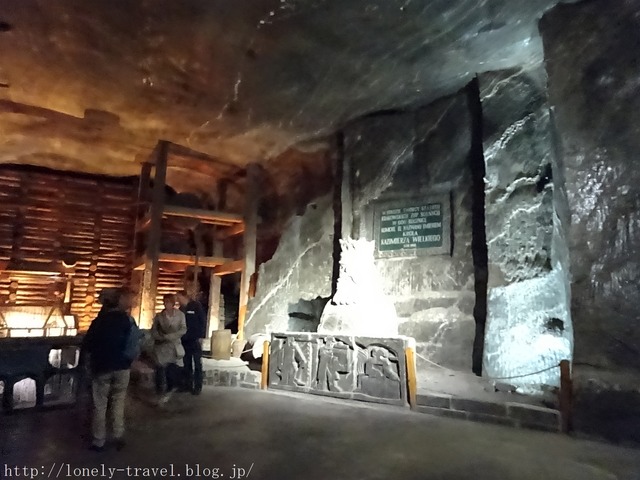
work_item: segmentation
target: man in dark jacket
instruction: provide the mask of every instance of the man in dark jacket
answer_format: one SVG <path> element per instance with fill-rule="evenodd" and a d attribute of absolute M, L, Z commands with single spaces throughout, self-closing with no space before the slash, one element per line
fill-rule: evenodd
<path fill-rule="evenodd" d="M 92 393 L 94 408 L 92 427 L 93 441 L 90 449 L 100 451 L 104 449 L 106 438 L 106 424 L 107 408 L 111 409 L 110 416 L 113 422 L 112 431 L 116 446 L 119 450 L 123 445 L 125 399 L 130 376 L 131 359 L 126 352 L 128 340 L 133 327 L 128 311 L 132 304 L 133 296 L 126 289 L 118 289 L 101 296 L 102 308 L 99 314 L 93 321 L 83 340 L 83 350 L 89 354 L 89 360 L 92 376 Z"/>
<path fill-rule="evenodd" d="M 187 332 L 182 338 L 182 342 L 185 352 L 184 361 L 186 389 L 197 395 L 201 393 L 203 382 L 202 351 L 201 339 L 206 336 L 206 316 L 203 308 L 201 304 L 189 296 L 185 290 L 178 292 L 177 297 L 180 304 L 180 309 L 184 313 L 187 327 Z"/>

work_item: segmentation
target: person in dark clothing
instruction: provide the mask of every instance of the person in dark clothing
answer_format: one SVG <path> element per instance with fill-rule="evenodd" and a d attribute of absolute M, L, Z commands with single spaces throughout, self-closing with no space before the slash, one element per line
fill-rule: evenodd
<path fill-rule="evenodd" d="M 187 330 L 186 334 L 182 338 L 182 342 L 185 352 L 184 361 L 185 383 L 185 388 L 195 395 L 201 394 L 203 382 L 202 351 L 201 339 L 206 336 L 206 316 L 203 308 L 201 304 L 189 296 L 185 290 L 178 292 L 177 297 L 186 320 Z"/>
<path fill-rule="evenodd" d="M 130 376 L 131 359 L 126 352 L 128 340 L 133 328 L 130 316 L 127 312 L 132 303 L 133 297 L 126 289 L 119 289 L 106 295 L 101 295 L 102 309 L 92 323 L 83 340 L 82 350 L 88 354 L 92 378 L 92 393 L 94 408 L 92 427 L 93 440 L 91 450 L 103 451 L 106 440 L 106 419 L 108 408 L 112 424 L 112 431 L 116 447 L 120 450 L 124 445 L 124 416 L 125 398 Z"/>

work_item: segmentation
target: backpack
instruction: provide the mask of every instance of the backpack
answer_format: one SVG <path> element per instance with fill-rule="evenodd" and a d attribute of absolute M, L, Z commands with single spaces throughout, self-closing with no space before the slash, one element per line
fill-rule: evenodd
<path fill-rule="evenodd" d="M 126 340 L 123 354 L 126 359 L 132 361 L 136 359 L 140 353 L 140 341 L 142 336 L 139 328 L 132 317 L 129 317 L 131 326 Z"/>

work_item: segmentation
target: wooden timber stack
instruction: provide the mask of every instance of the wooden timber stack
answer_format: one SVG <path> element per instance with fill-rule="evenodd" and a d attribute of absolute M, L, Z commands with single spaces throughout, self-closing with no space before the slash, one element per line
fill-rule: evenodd
<path fill-rule="evenodd" d="M 72 277 L 71 313 L 77 316 L 79 331 L 85 331 L 101 307 L 96 301 L 98 292 L 103 288 L 120 286 L 130 279 L 133 250 L 132 232 L 135 220 L 134 202 L 136 195 L 137 179 L 73 174 L 32 167 L 4 165 L 0 167 L 0 306 L 7 307 L 23 305 L 52 305 L 60 294 L 64 294 L 65 273 Z M 76 263 L 72 269 L 64 269 L 62 261 Z"/>

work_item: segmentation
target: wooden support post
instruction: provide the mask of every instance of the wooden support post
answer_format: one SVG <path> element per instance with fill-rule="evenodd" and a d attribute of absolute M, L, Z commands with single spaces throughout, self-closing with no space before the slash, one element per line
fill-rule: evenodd
<path fill-rule="evenodd" d="M 162 217 L 165 199 L 165 188 L 167 168 L 168 146 L 167 141 L 160 141 L 158 145 L 155 169 L 150 216 L 151 222 L 149 228 L 142 284 L 142 292 L 140 306 L 140 314 L 139 323 L 142 328 L 150 328 L 155 313 L 157 289 L 159 273 L 160 242 Z"/>
<path fill-rule="evenodd" d="M 214 266 L 210 271 L 210 283 L 207 332 L 209 337 L 212 337 L 213 331 L 224 329 L 224 319 L 221 319 L 220 313 L 221 307 L 221 288 L 222 280 L 220 276 L 216 275 Z M 213 243 L 213 252 L 214 256 L 223 256 L 223 246 L 221 242 L 214 240 Z"/>
<path fill-rule="evenodd" d="M 227 197 L 228 185 L 229 181 L 226 179 L 222 179 L 217 182 L 218 204 L 217 206 L 218 210 L 223 211 L 226 209 L 227 201 Z"/>
<path fill-rule="evenodd" d="M 407 347 L 405 350 L 408 393 L 410 408 L 414 411 L 417 407 L 417 381 L 416 368 L 415 353 L 413 347 Z"/>
<path fill-rule="evenodd" d="M 571 364 L 569 360 L 562 360 L 560 363 L 560 396 L 559 400 L 562 426 L 562 433 L 569 433 L 572 428 L 572 399 L 573 391 L 571 373 Z"/>
<path fill-rule="evenodd" d="M 150 200 L 149 195 L 152 164 L 146 161 L 142 165 L 136 199 L 135 223 L 133 241 L 133 254 L 132 263 L 136 262 L 138 258 L 144 254 L 144 249 L 142 244 L 143 232 L 143 223 L 146 221 L 145 214 L 148 208 L 147 202 Z M 137 294 L 137 298 L 131 312 L 133 317 L 140 325 L 142 305 L 142 296 L 144 289 L 144 274 L 142 270 L 137 270 L 135 263 L 132 270 L 131 284 Z"/>
<path fill-rule="evenodd" d="M 265 340 L 263 346 L 263 351 L 261 373 L 261 389 L 266 390 L 268 386 L 269 361 L 270 349 L 270 342 L 267 340 Z"/>
<path fill-rule="evenodd" d="M 145 214 L 148 208 L 150 183 L 152 164 L 148 162 L 142 163 L 142 165 L 137 194 L 136 207 L 136 216 L 134 244 L 134 250 L 136 251 L 136 255 L 143 254 L 142 249 L 138 250 L 140 239 L 140 231 L 145 220 Z"/>
<path fill-rule="evenodd" d="M 244 268 L 242 272 L 240 287 L 240 294 L 238 324 L 238 340 L 244 340 L 244 325 L 249 297 L 250 283 L 251 277 L 255 271 L 256 253 L 257 230 L 260 184 L 260 167 L 256 164 L 249 164 L 247 168 L 246 193 L 244 218 L 245 222 L 244 243 Z"/>
<path fill-rule="evenodd" d="M 211 338 L 213 331 L 225 328 L 223 323 L 221 327 L 220 311 L 221 277 L 214 274 L 212 268 L 210 278 L 209 304 L 208 307 L 208 328 L 207 326 L 208 337 Z"/>
<path fill-rule="evenodd" d="M 224 330 L 225 326 L 224 318 L 221 318 L 220 312 L 221 308 L 221 285 L 222 281 L 220 277 L 216 272 L 216 267 L 212 267 L 210 275 L 210 283 L 208 317 L 208 323 L 207 327 L 208 337 L 212 338 L 213 332 L 217 330 Z M 227 194 L 227 182 L 221 179 L 217 184 L 217 207 L 221 212 L 226 208 Z M 212 253 L 214 257 L 224 257 L 224 244 L 221 240 L 217 238 L 217 234 L 220 230 L 220 227 L 212 227 L 213 238 L 212 243 Z"/>

